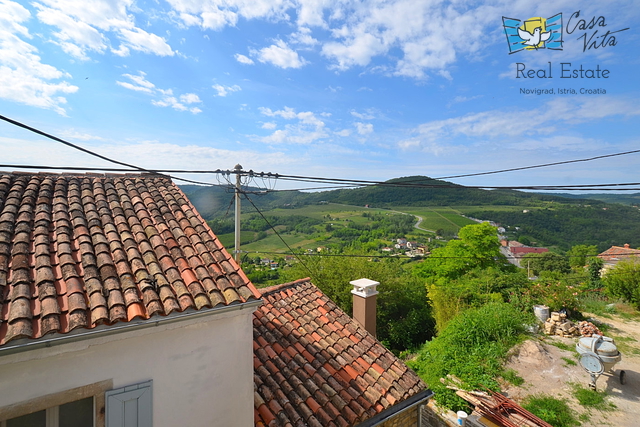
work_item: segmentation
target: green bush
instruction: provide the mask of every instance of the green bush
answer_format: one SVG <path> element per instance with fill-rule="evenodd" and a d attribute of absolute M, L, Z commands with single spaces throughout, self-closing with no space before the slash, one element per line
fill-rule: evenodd
<path fill-rule="evenodd" d="M 569 406 L 565 400 L 561 400 L 544 394 L 539 394 L 528 397 L 522 406 L 527 410 L 555 427 L 568 427 L 579 426 L 580 422 L 576 419 L 575 412 Z"/>
<path fill-rule="evenodd" d="M 508 303 L 492 303 L 478 308 L 473 308 L 461 313 L 451 320 L 438 336 L 423 346 L 415 360 L 409 361 L 409 365 L 423 378 L 435 393 L 435 398 L 440 404 L 455 410 L 463 410 L 466 406 L 466 402 L 456 396 L 454 392 L 443 385 L 439 380 L 449 374 L 458 376 L 470 390 L 488 388 L 494 390 L 500 390 L 496 378 L 503 374 L 502 365 L 509 349 L 523 338 L 525 325 L 533 322 L 533 314 L 524 313 Z"/>
<path fill-rule="evenodd" d="M 611 271 L 607 272 L 604 278 L 605 288 L 608 294 L 616 298 L 620 298 L 633 305 L 636 309 L 640 309 L 640 262 L 635 260 L 626 260 L 618 263 Z"/>

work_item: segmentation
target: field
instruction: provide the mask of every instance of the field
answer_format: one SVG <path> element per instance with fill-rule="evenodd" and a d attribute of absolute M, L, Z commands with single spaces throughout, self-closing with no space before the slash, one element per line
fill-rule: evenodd
<path fill-rule="evenodd" d="M 370 217 L 402 214 L 415 216 L 415 222 L 419 226 L 405 236 L 409 240 L 425 241 L 439 231 L 445 238 L 455 236 L 461 227 L 475 222 L 463 216 L 466 212 L 482 210 L 522 210 L 522 206 L 488 206 L 480 208 L 476 206 L 430 207 L 399 207 L 395 209 L 365 208 L 366 207 L 329 203 L 327 204 L 310 205 L 294 209 L 273 209 L 262 213 L 267 216 L 285 216 L 298 215 L 322 221 L 321 225 L 315 225 L 313 233 L 286 232 L 285 227 L 277 226 L 276 228 L 284 240 L 291 248 L 304 250 L 313 249 L 332 244 L 341 243 L 339 239 L 333 238 L 328 230 L 335 230 L 353 225 L 363 226 L 372 225 L 375 221 Z M 251 231 L 241 231 L 241 249 L 250 252 L 277 253 L 285 253 L 289 250 L 279 237 L 271 230 L 267 230 L 258 240 L 258 233 Z M 234 237 L 233 233 L 217 235 L 225 247 L 232 249 L 234 245 Z M 241 218 L 245 220 L 256 213 L 244 213 Z M 394 242 L 390 240 L 383 243 L 390 245 Z"/>

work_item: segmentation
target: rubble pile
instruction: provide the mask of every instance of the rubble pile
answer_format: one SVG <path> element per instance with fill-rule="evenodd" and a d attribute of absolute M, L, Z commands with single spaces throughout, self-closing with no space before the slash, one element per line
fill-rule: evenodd
<path fill-rule="evenodd" d="M 578 324 L 578 327 L 582 336 L 587 337 L 591 337 L 594 335 L 603 335 L 603 334 L 599 329 L 599 328 L 592 323 L 587 321 L 583 321 Z"/>
<path fill-rule="evenodd" d="M 550 335 L 557 335 L 563 337 L 581 336 L 581 332 L 579 328 L 571 321 L 566 319 L 566 313 L 552 312 L 550 318 L 548 318 L 544 324 L 544 330 L 545 334 Z"/>

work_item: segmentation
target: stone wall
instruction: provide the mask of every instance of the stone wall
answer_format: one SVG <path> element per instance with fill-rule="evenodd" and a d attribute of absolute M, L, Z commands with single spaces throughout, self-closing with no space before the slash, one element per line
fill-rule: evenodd
<path fill-rule="evenodd" d="M 417 405 L 407 410 L 384 422 L 380 427 L 414 427 L 418 426 L 419 406 Z M 429 405 L 423 405 L 420 415 L 422 419 L 422 427 L 451 427 L 456 425 L 441 418 L 431 402 Z"/>

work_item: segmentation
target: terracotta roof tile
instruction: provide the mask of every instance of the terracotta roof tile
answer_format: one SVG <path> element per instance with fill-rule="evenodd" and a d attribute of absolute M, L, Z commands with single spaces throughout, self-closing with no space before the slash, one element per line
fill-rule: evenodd
<path fill-rule="evenodd" d="M 306 425 L 320 425 L 353 426 L 416 394 L 426 388 L 425 384 L 374 338 L 345 314 L 327 297 L 306 278 L 292 283 L 261 289 L 264 303 L 254 314 L 254 366 L 256 423 L 268 424 L 273 421 L 268 415 L 273 415 L 278 425 L 299 425 L 302 419 Z M 269 414 L 265 413 L 266 418 L 260 414 L 260 408 L 266 405 L 270 408 Z M 387 375 L 391 380 L 384 379 L 383 374 Z"/>
<path fill-rule="evenodd" d="M 14 174 L 0 173 L 0 346 L 21 338 L 36 339 L 52 333 L 64 334 L 78 328 L 90 328 L 158 316 L 189 309 L 204 310 L 216 306 L 259 299 L 259 294 L 180 190 L 169 179 L 155 175 L 124 175 Z"/>

